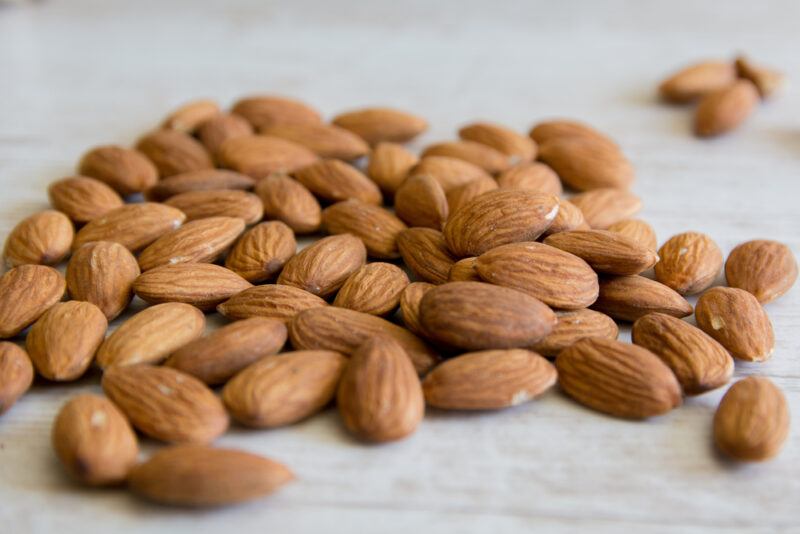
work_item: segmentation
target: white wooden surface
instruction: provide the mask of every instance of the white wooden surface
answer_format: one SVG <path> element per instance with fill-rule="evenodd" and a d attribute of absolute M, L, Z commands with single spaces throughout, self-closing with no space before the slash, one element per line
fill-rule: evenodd
<path fill-rule="evenodd" d="M 688 134 L 689 112 L 654 102 L 654 86 L 664 74 L 694 58 L 729 57 L 740 49 L 783 68 L 796 82 L 800 77 L 800 3 L 793 0 L 762 2 L 485 2 L 471 1 L 431 2 L 192 2 L 80 0 L 0 6 L 0 239 L 22 217 L 46 206 L 46 183 L 70 173 L 85 148 L 105 142 L 131 143 L 172 107 L 191 97 L 209 96 L 228 104 L 238 95 L 256 92 L 287 94 L 307 100 L 328 114 L 365 104 L 388 104 L 426 115 L 433 127 L 418 144 L 450 137 L 462 122 L 486 117 L 525 131 L 534 121 L 553 116 L 576 116 L 612 133 L 638 167 L 635 190 L 645 200 L 642 215 L 654 225 L 661 239 L 688 229 L 708 232 L 726 252 L 740 241 L 764 236 L 784 241 L 800 254 L 800 95 L 795 86 L 761 109 L 739 133 L 716 141 L 698 141 Z M 63 476 L 49 447 L 49 427 L 60 404 L 72 393 L 97 389 L 95 377 L 71 385 L 38 386 L 0 421 L 0 532 L 391 532 L 634 531 L 800 530 L 800 287 L 787 296 L 768 306 L 778 341 L 773 359 L 761 365 L 737 365 L 736 375 L 766 374 L 784 389 L 794 412 L 792 433 L 781 457 L 764 465 L 736 466 L 716 456 L 710 442 L 711 417 L 722 391 L 687 400 L 685 407 L 643 424 L 619 421 L 585 410 L 552 391 L 542 400 L 498 414 L 430 414 L 412 439 L 374 448 L 352 442 L 332 412 L 290 428 L 264 432 L 231 431 L 218 443 L 260 452 L 288 463 L 299 479 L 271 499 L 210 512 L 179 511 L 143 504 L 122 490 L 90 491 L 77 488 Z"/>

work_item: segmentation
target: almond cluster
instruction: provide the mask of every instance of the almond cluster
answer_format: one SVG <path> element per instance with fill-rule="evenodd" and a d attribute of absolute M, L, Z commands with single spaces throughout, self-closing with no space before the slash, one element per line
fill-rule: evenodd
<path fill-rule="evenodd" d="M 0 342 L 0 412 L 7 410 L 30 386 L 35 373 L 52 382 L 76 381 L 92 367 L 102 370 L 102 394 L 73 396 L 62 408 L 53 425 L 53 447 L 67 472 L 87 485 L 122 484 L 145 498 L 170 505 L 211 506 L 239 502 L 271 492 L 294 478 L 290 470 L 278 462 L 238 450 L 215 448 L 210 444 L 227 431 L 231 418 L 244 427 L 268 429 L 297 423 L 336 403 L 344 427 L 361 441 L 383 442 L 405 438 L 418 428 L 426 410 L 500 410 L 533 400 L 558 384 L 564 393 L 587 408 L 622 418 L 642 419 L 670 412 L 685 398 L 727 385 L 734 374 L 734 360 L 763 361 L 772 355 L 775 337 L 763 305 L 788 291 L 797 278 L 797 263 L 787 246 L 767 239 L 742 243 L 725 258 L 710 236 L 691 231 L 671 237 L 659 247 L 652 226 L 634 217 L 642 201 L 628 190 L 634 179 L 633 167 L 616 142 L 588 125 L 562 119 L 536 124 L 527 136 L 488 121 L 464 125 L 456 140 L 430 144 L 418 155 L 402 145 L 427 130 L 425 119 L 395 109 L 371 108 L 342 113 L 328 124 L 312 106 L 285 98 L 258 96 L 239 100 L 228 113 L 209 100 L 194 101 L 176 110 L 132 148 L 113 145 L 91 148 L 79 161 L 76 174 L 49 185 L 51 208 L 19 222 L 7 239 L 2 257 L 9 269 L 0 279 L 0 338 L 21 340 Z M 727 390 L 713 422 L 715 441 L 721 451 L 737 460 L 762 460 L 778 453 L 790 427 L 785 399 L 767 378 L 744 378 Z M 169 445 L 140 462 L 137 433 Z M 108 324 L 127 310 L 134 296 L 149 304 L 109 332 Z M 230 324 L 206 333 L 206 314 L 220 313 Z M 633 322 L 633 344 L 618 341 L 619 323 Z M 712 287 L 724 266 L 728 287 Z M 298 251 L 297 236 L 310 236 L 314 242 Z M 701 294 L 695 310 L 685 296 Z M 683 320 L 694 312 L 697 327 Z M 65 275 L 53 267 L 67 261 Z"/>

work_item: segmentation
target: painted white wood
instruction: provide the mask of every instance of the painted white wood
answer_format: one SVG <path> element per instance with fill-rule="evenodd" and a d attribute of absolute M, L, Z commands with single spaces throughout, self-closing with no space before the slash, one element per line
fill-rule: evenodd
<path fill-rule="evenodd" d="M 638 168 L 634 191 L 644 199 L 643 217 L 652 223 L 661 239 L 688 229 L 709 232 L 726 252 L 740 241 L 763 236 L 785 241 L 800 254 L 800 97 L 796 84 L 759 110 L 742 130 L 721 140 L 699 141 L 688 134 L 689 110 L 657 104 L 653 89 L 661 77 L 686 62 L 701 58 L 728 57 L 740 49 L 785 69 L 796 83 L 800 78 L 799 3 L 791 0 L 708 2 L 545 2 L 412 1 L 408 2 L 191 2 L 80 0 L 19 3 L 0 7 L 0 239 L 20 218 L 46 206 L 46 184 L 71 172 L 84 149 L 106 142 L 131 143 L 174 106 L 192 97 L 213 97 L 228 105 L 241 94 L 267 92 L 296 96 L 318 106 L 326 115 L 364 104 L 387 104 L 416 111 L 429 119 L 432 128 L 415 146 L 452 137 L 459 124 L 483 117 L 524 130 L 543 117 L 570 116 L 586 120 L 617 138 Z M 764 465 L 735 466 L 717 457 L 710 444 L 710 423 L 721 391 L 688 400 L 682 409 L 645 423 L 619 421 L 584 410 L 554 391 L 539 401 L 498 414 L 429 414 L 416 436 L 400 443 L 371 448 L 351 441 L 332 412 L 291 428 L 264 432 L 232 431 L 218 442 L 273 456 L 294 468 L 299 480 L 269 500 L 223 510 L 204 512 L 165 509 L 140 502 L 121 490 L 88 492 L 64 478 L 49 447 L 49 428 L 58 407 L 71 393 L 98 389 L 95 376 L 71 385 L 39 385 L 0 421 L 0 532 L 250 532 L 511 532 L 532 529 L 554 531 L 798 531 L 800 522 L 800 430 L 794 428 L 782 456 Z M 783 388 L 796 415 L 800 410 L 800 289 L 767 306 L 778 340 L 773 360 L 757 365 L 737 365 L 736 375 L 767 375 Z"/>

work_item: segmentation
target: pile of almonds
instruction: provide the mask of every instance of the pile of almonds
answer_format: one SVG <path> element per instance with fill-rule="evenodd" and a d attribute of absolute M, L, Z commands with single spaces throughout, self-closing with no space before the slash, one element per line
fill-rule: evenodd
<path fill-rule="evenodd" d="M 662 82 L 659 87 L 659 93 L 662 99 L 671 103 L 682 104 L 698 102 L 694 114 L 694 133 L 700 137 L 712 137 L 724 134 L 735 129 L 747 119 L 756 108 L 760 100 L 769 98 L 779 91 L 784 82 L 784 74 L 771 68 L 756 65 L 744 56 L 738 56 L 734 62 L 714 61 L 705 61 L 685 67 Z"/>
<path fill-rule="evenodd" d="M 53 447 L 68 473 L 89 486 L 126 483 L 134 493 L 161 503 L 192 506 L 222 505 L 267 494 L 294 478 L 290 470 L 272 459 L 208 445 L 229 429 L 229 418 L 248 428 L 275 428 L 307 419 L 335 401 L 345 428 L 366 443 L 398 440 L 416 431 L 427 407 L 450 410 L 498 410 L 529 401 L 556 385 L 582 405 L 616 417 L 640 419 L 663 414 L 680 405 L 684 395 L 696 395 L 727 385 L 734 371 L 734 359 L 760 362 L 770 357 L 774 344 L 772 325 L 762 305 L 788 291 L 797 277 L 797 263 L 787 246 L 766 239 L 739 244 L 724 263 L 728 287 L 711 287 L 723 266 L 723 254 L 710 237 L 693 231 L 673 236 L 659 248 L 652 227 L 634 217 L 642 202 L 627 189 L 634 180 L 633 167 L 613 139 L 582 123 L 560 120 L 539 123 L 525 136 L 499 125 L 477 121 L 458 130 L 459 140 L 432 144 L 418 156 L 401 145 L 426 130 L 426 120 L 394 109 L 363 109 L 339 115 L 328 124 L 307 104 L 284 98 L 261 96 L 239 100 L 228 113 L 210 101 L 194 101 L 180 108 L 133 147 L 103 146 L 90 149 L 78 162 L 78 175 L 58 180 L 48 188 L 52 208 L 22 220 L 7 238 L 3 255 L 9 269 L 0 279 L 0 338 L 13 339 L 28 331 L 23 345 L 0 341 L 0 412 L 7 410 L 30 387 L 34 372 L 51 382 L 75 381 L 93 365 L 101 369 L 103 396 L 82 393 L 62 407 L 53 425 Z M 776 455 L 788 434 L 789 418 L 783 393 L 766 378 L 744 378 L 728 389 L 713 420 L 716 445 L 737 460 L 761 460 Z M 136 432 L 169 444 L 141 463 Z M 127 309 L 134 295 L 149 304 L 107 334 L 109 323 Z M 231 322 L 204 335 L 206 314 L 217 312 Z M 633 322 L 633 344 L 619 342 L 617 322 Z M 699 293 L 695 326 L 683 320 L 694 311 L 684 296 Z M 296 236 L 317 238 L 298 253 Z M 52 267 L 68 259 L 65 276 Z M 568 201 L 562 188 L 578 191 Z"/>

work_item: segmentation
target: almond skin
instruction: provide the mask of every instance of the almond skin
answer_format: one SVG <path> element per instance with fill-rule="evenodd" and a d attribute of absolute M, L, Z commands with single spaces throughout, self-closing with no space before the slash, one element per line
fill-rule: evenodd
<path fill-rule="evenodd" d="M 247 231 L 237 242 L 226 258 L 225 266 L 252 283 L 264 281 L 273 277 L 282 269 L 284 264 L 296 253 L 297 245 L 294 234 L 287 225 L 279 221 L 263 222 Z"/>
<path fill-rule="evenodd" d="M 483 280 L 478 273 L 476 266 L 478 258 L 474 257 L 462 259 L 453 264 L 450 270 L 448 281 L 483 281 Z"/>
<path fill-rule="evenodd" d="M 640 219 L 625 219 L 609 226 L 608 231 L 617 233 L 630 239 L 651 250 L 657 250 L 658 246 L 658 241 L 655 232 L 650 224 Z"/>
<path fill-rule="evenodd" d="M 663 100 L 675 103 L 684 103 L 693 101 L 710 93 L 731 86 L 736 80 L 736 72 L 734 66 L 729 62 L 707 61 L 685 67 L 672 75 L 661 83 L 659 87 L 659 93 Z"/>
<path fill-rule="evenodd" d="M 240 292 L 218 306 L 217 311 L 227 318 L 235 321 L 252 317 L 261 317 L 278 319 L 285 322 L 289 321 L 296 315 L 305 309 L 327 306 L 326 301 L 319 297 L 302 289 L 287 285 L 267 284 L 250 288 Z"/>
<path fill-rule="evenodd" d="M 774 350 L 774 334 L 772 325 L 766 312 L 754 296 L 743 290 L 735 288 L 714 287 L 702 294 L 697 302 L 695 313 L 698 326 L 728 350 L 734 358 L 749 361 L 763 361 L 770 358 Z"/>
<path fill-rule="evenodd" d="M 221 402 L 207 386 L 192 376 L 171 368 L 146 365 L 116 366 L 105 369 L 102 380 L 103 391 L 125 414 L 136 428 L 152 438 L 171 443 L 209 443 L 227 431 L 229 419 Z"/>
<path fill-rule="evenodd" d="M 424 282 L 412 282 L 401 292 L 400 305 L 403 322 L 407 329 L 418 336 L 425 336 L 419 321 L 419 305 L 425 293 L 436 286 L 432 284 Z"/>
<path fill-rule="evenodd" d="M 232 108 L 232 112 L 244 118 L 256 128 L 264 128 L 274 124 L 284 124 L 309 123 L 313 124 L 321 122 L 321 116 L 319 112 L 307 104 L 297 100 L 276 96 L 257 95 L 244 98 L 237 101 Z"/>
<path fill-rule="evenodd" d="M 265 218 L 282 221 L 298 234 L 312 233 L 319 229 L 321 222 L 321 208 L 318 201 L 306 187 L 289 176 L 281 174 L 272 174 L 258 182 L 255 191 L 263 203 Z"/>
<path fill-rule="evenodd" d="M 34 377 L 34 371 L 30 359 L 24 350 L 12 342 L 0 341 L 0 415 L 6 412 L 13 406 L 15 402 L 27 392 L 31 385 Z"/>
<path fill-rule="evenodd" d="M 357 271 L 350 275 L 336 295 L 333 305 L 374 315 L 383 316 L 387 315 L 398 307 L 400 300 L 400 296 L 409 282 L 408 276 L 400 267 L 387 263 L 376 262 L 364 265 Z"/>
<path fill-rule="evenodd" d="M 191 191 L 220 190 L 248 190 L 254 188 L 255 180 L 248 176 L 232 171 L 220 169 L 204 169 L 171 176 L 160 181 L 145 191 L 145 199 L 156 201 L 163 201 L 173 196 Z"/>
<path fill-rule="evenodd" d="M 139 151 L 112 145 L 107 145 L 94 148 L 84 154 L 79 163 L 77 170 L 80 175 L 93 178 L 105 183 L 124 197 L 136 193 L 144 191 L 155 184 L 159 177 L 157 168 L 144 154 Z"/>
<path fill-rule="evenodd" d="M 24 265 L 10 269 L 0 277 L 0 339 L 13 338 L 63 298 L 66 286 L 65 280 L 59 272 L 51 267 L 36 265 Z"/>
<path fill-rule="evenodd" d="M 499 190 L 486 193 L 472 200 L 451 215 L 444 229 L 444 236 L 448 247 L 456 257 L 477 256 L 491 249 L 504 244 L 522 241 L 533 241 L 549 227 L 558 212 L 558 199 L 554 196 L 525 191 Z"/>
<path fill-rule="evenodd" d="M 221 113 L 203 123 L 199 128 L 197 134 L 199 139 L 203 144 L 209 153 L 216 156 L 220 148 L 225 141 L 235 138 L 252 136 L 254 132 L 253 128 L 249 122 L 244 118 L 234 114 Z"/>
<path fill-rule="evenodd" d="M 557 373 L 553 365 L 536 353 L 521 349 L 496 350 L 468 353 L 448 360 L 435 368 L 423 381 L 423 387 L 426 403 L 430 406 L 442 409 L 461 410 L 495 410 L 522 404 L 542 394 L 556 383 Z"/>
<path fill-rule="evenodd" d="M 198 263 L 184 263 L 182 264 L 164 265 L 142 273 L 136 280 L 133 287 L 137 296 L 149 303 L 181 302 L 190 304 L 204 311 L 214 310 L 217 305 L 253 285 L 234 272 L 219 265 Z"/>
<path fill-rule="evenodd" d="M 139 450 L 136 436 L 125 416 L 111 401 L 99 395 L 83 394 L 72 397 L 61 409 L 53 422 L 52 435 L 52 444 L 57 456 L 70 476 L 82 483 L 92 486 L 116 485 L 125 481 L 129 472 L 135 466 Z"/>
<path fill-rule="evenodd" d="M 570 201 L 581 210 L 587 222 L 591 228 L 605 230 L 615 223 L 631 217 L 641 210 L 641 201 L 638 197 L 627 191 L 610 188 L 598 188 L 572 197 Z"/>
<path fill-rule="evenodd" d="M 533 140 L 510 129 L 500 125 L 486 122 L 476 122 L 463 127 L 459 131 L 460 139 L 481 143 L 491 147 L 509 157 L 512 161 L 523 162 L 531 161 L 536 157 L 537 145 Z"/>
<path fill-rule="evenodd" d="M 61 179 L 50 184 L 48 191 L 50 203 L 55 209 L 66 214 L 74 223 L 85 223 L 101 216 L 110 211 L 123 205 L 123 201 L 116 191 L 104 183 L 93 178 L 74 176 Z"/>
<path fill-rule="evenodd" d="M 660 260 L 655 266 L 655 275 L 657 280 L 675 290 L 682 295 L 689 295 L 701 292 L 710 286 L 714 281 L 722 268 L 723 260 L 722 252 L 713 240 L 705 234 L 694 232 L 686 232 L 672 237 L 659 249 L 658 253 Z"/>
<path fill-rule="evenodd" d="M 113 241 L 121 244 L 133 252 L 139 251 L 169 231 L 179 227 L 186 220 L 186 215 L 178 209 L 157 203 L 146 202 L 135 204 L 128 204 L 108 212 L 103 216 L 91 221 L 78 231 L 73 242 L 73 250 L 77 249 L 84 244 L 93 241 Z"/>
<path fill-rule="evenodd" d="M 590 306 L 597 298 L 599 290 L 597 275 L 585 261 L 576 256 L 545 244 L 534 242 L 521 242 L 496 247 L 478 257 L 476 264 L 477 272 L 482 279 L 493 284 L 511 288 L 528 294 L 555 308 L 566 309 L 578 309 Z"/>
<path fill-rule="evenodd" d="M 389 108 L 365 108 L 340 114 L 332 120 L 333 124 L 350 131 L 362 138 L 371 145 L 385 141 L 402 143 L 409 141 L 426 130 L 428 126 L 424 119 L 406 112 Z"/>
<path fill-rule="evenodd" d="M 173 130 L 157 130 L 144 136 L 137 141 L 136 149 L 145 155 L 155 165 L 161 178 L 196 170 L 214 168 L 213 161 L 203 145 L 188 134 Z"/>
<path fill-rule="evenodd" d="M 546 142 L 559 139 L 570 138 L 578 138 L 587 139 L 595 143 L 603 144 L 618 148 L 617 144 L 609 137 L 605 134 L 594 128 L 582 122 L 568 119 L 555 119 L 537 123 L 529 132 L 529 136 L 540 145 Z"/>
<path fill-rule="evenodd" d="M 736 58 L 735 65 L 738 76 L 752 82 L 757 88 L 762 99 L 768 99 L 780 90 L 785 82 L 785 77 L 782 72 L 769 68 L 754 64 L 744 57 L 740 56 Z"/>
<path fill-rule="evenodd" d="M 196 263 L 213 262 L 225 252 L 245 229 L 245 224 L 242 219 L 229 217 L 210 217 L 190 222 L 165 234 L 143 250 L 139 257 L 139 264 L 142 271 L 165 265 L 171 265 L 181 263 Z"/>
<path fill-rule="evenodd" d="M 728 87 L 709 94 L 701 100 L 695 112 L 694 123 L 694 129 L 697 136 L 702 137 L 712 137 L 726 133 L 736 128 L 745 121 L 756 108 L 759 101 L 759 94 L 754 84 L 748 80 L 740 79 Z"/>
<path fill-rule="evenodd" d="M 583 338 L 594 337 L 609 339 L 617 339 L 619 332 L 617 324 L 607 315 L 588 309 L 558 312 L 556 325 L 549 335 L 531 347 L 536 352 L 548 357 L 555 357 L 563 350 Z"/>
<path fill-rule="evenodd" d="M 584 191 L 602 188 L 628 188 L 635 179 L 633 167 L 617 146 L 603 142 L 598 142 L 588 137 L 562 137 L 547 141 L 540 145 L 538 159 L 553 169 L 565 184 L 574 189 Z"/>
<path fill-rule="evenodd" d="M 441 284 L 448 281 L 450 270 L 455 262 L 455 258 L 451 254 L 446 244 L 442 232 L 428 228 L 410 228 L 398 234 L 397 241 L 399 251 L 405 263 L 418 279 L 435 284 Z"/>
<path fill-rule="evenodd" d="M 581 210 L 569 201 L 560 198 L 558 203 L 559 207 L 558 212 L 552 223 L 543 234 L 543 236 L 548 236 L 553 234 L 575 230 L 589 230 L 590 228 Z"/>
<path fill-rule="evenodd" d="M 334 396 L 348 358 L 336 351 L 295 351 L 260 359 L 245 369 L 228 382 L 222 392 L 225 405 L 236 421 L 246 426 L 256 428 L 271 428 L 289 425 L 314 415 L 330 403 Z"/>
<path fill-rule="evenodd" d="M 615 319 L 625 321 L 634 321 L 649 313 L 658 312 L 677 317 L 684 317 L 692 314 L 692 306 L 679 294 L 670 288 L 656 281 L 637 275 L 631 276 L 601 277 L 599 297 L 592 308 L 608 315 Z"/>
<path fill-rule="evenodd" d="M 221 112 L 219 106 L 215 101 L 207 99 L 197 99 L 182 105 L 173 111 L 167 116 L 162 124 L 162 128 L 174 130 L 185 133 L 191 134 L 195 132 L 201 124 L 213 118 Z"/>
<path fill-rule="evenodd" d="M 450 142 L 442 142 L 430 145 L 422 152 L 422 157 L 435 156 L 449 157 L 463 160 L 468 162 L 481 168 L 490 174 L 497 174 L 505 170 L 510 166 L 509 159 L 505 154 L 487 145 L 478 142 L 470 141 L 452 141 Z"/>
<path fill-rule="evenodd" d="M 508 169 L 499 175 L 497 179 L 497 183 L 501 189 L 515 189 L 526 190 L 559 196 L 563 193 L 562 185 L 558 176 L 551 168 L 544 164 L 539 162 L 522 162 Z"/>
<path fill-rule="evenodd" d="M 136 259 L 130 251 L 121 244 L 107 241 L 95 241 L 83 245 L 73 253 L 66 270 L 66 283 L 70 297 L 75 300 L 90 302 L 99 307 L 109 321 L 115 318 L 126 309 L 133 296 L 133 283 L 141 273 Z"/>
<path fill-rule="evenodd" d="M 9 268 L 26 264 L 56 265 L 69 253 L 74 236 L 73 226 L 69 218 L 61 212 L 53 210 L 46 210 L 25 218 L 14 227 L 6 240 L 3 252 L 4 262 Z"/>
<path fill-rule="evenodd" d="M 570 253 L 583 259 L 597 272 L 621 275 L 634 275 L 653 267 L 659 259 L 656 253 L 651 249 L 645 247 L 629 238 L 614 232 L 598 230 L 576 230 L 557 233 L 547 237 L 543 243 Z"/>
<path fill-rule="evenodd" d="M 353 354 L 345 370 L 338 388 L 337 403 L 342 420 L 349 431 L 361 440 L 372 442 L 383 442 L 399 440 L 413 433 L 423 418 L 425 405 L 421 384 L 409 357 L 401 345 L 391 338 L 379 337 L 364 342 Z"/>
<path fill-rule="evenodd" d="M 129 318 L 110 334 L 97 351 L 97 363 L 101 368 L 146 363 L 157 363 L 163 360 L 172 352 L 202 335 L 205 324 L 205 319 L 202 313 L 194 307 L 184 303 L 167 303 L 146 308 Z"/>
<path fill-rule="evenodd" d="M 294 177 L 310 191 L 321 199 L 331 202 L 336 202 L 351 199 L 356 199 L 368 204 L 381 205 L 382 197 L 378 186 L 359 170 L 352 166 L 339 160 L 327 159 L 304 167 L 294 172 Z"/>
<path fill-rule="evenodd" d="M 299 252 L 286 263 L 278 279 L 278 284 L 290 285 L 307 291 L 323 298 L 333 295 L 344 283 L 348 277 L 366 263 L 366 249 L 362 241 L 356 237 L 348 234 L 344 234 L 320 239 Z"/>
<path fill-rule="evenodd" d="M 394 200 L 395 214 L 407 224 L 413 227 L 427 227 L 440 230 L 443 226 L 448 216 L 449 211 L 447 198 L 439 182 L 428 176 L 414 176 L 407 179 L 396 191 Z"/>
<path fill-rule="evenodd" d="M 258 317 L 253 317 L 218 328 L 207 335 L 183 345 L 168 358 L 165 365 L 189 374 L 210 385 L 221 384 L 252 363 L 262 358 L 276 353 L 281 350 L 287 339 L 287 328 L 281 320 Z"/>
<path fill-rule="evenodd" d="M 187 222 L 211 217 L 233 217 L 242 219 L 248 225 L 256 224 L 263 219 L 263 206 L 259 197 L 253 193 L 237 190 L 208 190 L 204 191 L 190 191 L 173 196 L 165 201 L 165 205 L 178 209 L 186 215 Z"/>
<path fill-rule="evenodd" d="M 465 204 L 487 192 L 497 190 L 498 186 L 497 182 L 491 178 L 480 178 L 450 189 L 446 195 L 448 206 L 448 211 L 454 213 L 458 211 Z"/>
<path fill-rule="evenodd" d="M 303 146 L 281 138 L 268 136 L 252 135 L 250 136 L 238 136 L 227 140 L 218 148 L 217 157 L 222 166 L 252 177 L 259 180 L 273 173 L 280 172 L 289 173 L 314 163 L 318 158 L 315 153 Z"/>
<path fill-rule="evenodd" d="M 80 378 L 85 372 L 93 360 L 96 352 L 104 339 L 108 325 L 106 317 L 98 307 L 88 302 L 69 301 L 56 304 L 41 316 L 31 328 L 26 339 L 26 349 L 38 374 L 52 381 L 71 381 Z"/>
<path fill-rule="evenodd" d="M 411 359 L 417 372 L 423 374 L 438 363 L 439 356 L 419 338 L 407 330 L 382 318 L 348 309 L 330 306 L 308 309 L 296 315 L 289 325 L 289 335 L 294 349 L 314 349 L 331 350 L 351 355 L 364 341 L 378 337 L 391 337 L 400 344 Z"/>
<path fill-rule="evenodd" d="M 552 310 L 535 298 L 516 290 L 479 282 L 451 282 L 437 287 L 425 293 L 420 303 L 419 318 L 423 330 L 430 338 L 447 345 L 467 350 L 498 349 L 530 346 L 548 335 L 556 324 L 556 317 Z"/>
<path fill-rule="evenodd" d="M 322 216 L 323 226 L 329 234 L 350 234 L 362 240 L 370 257 L 381 259 L 392 259 L 400 257 L 397 242 L 397 236 L 408 227 L 403 222 L 388 210 L 353 199 L 339 202 L 325 209 Z"/>
<path fill-rule="evenodd" d="M 776 456 L 782 448 L 789 434 L 790 418 L 786 399 L 781 390 L 767 378 L 750 376 L 739 381 L 731 387 L 722 399 L 714 416 L 714 440 L 718 449 L 730 458 L 740 461 L 762 461 Z"/>
<path fill-rule="evenodd" d="M 445 192 L 446 193 L 453 188 L 467 183 L 476 179 L 485 178 L 492 178 L 489 174 L 481 168 L 466 161 L 456 158 L 441 156 L 428 156 L 419 161 L 409 172 L 409 176 L 414 176 L 423 175 L 430 176 L 439 182 Z"/>
<path fill-rule="evenodd" d="M 738 245 L 731 251 L 725 264 L 725 273 L 728 285 L 748 291 L 756 297 L 759 302 L 763 304 L 776 299 L 788 291 L 798 278 L 798 264 L 790 248 L 784 244 L 769 240 L 753 240 Z"/>
<path fill-rule="evenodd" d="M 418 156 L 399 144 L 382 142 L 376 145 L 370 154 L 367 170 L 367 174 L 379 187 L 385 193 L 390 196 L 394 195 L 406 178 L 411 170 L 419 161 Z"/>
<path fill-rule="evenodd" d="M 320 123 L 301 123 L 285 124 L 275 124 L 260 129 L 260 134 L 277 137 L 297 143 L 304 146 L 323 158 L 334 158 L 349 161 L 357 159 L 369 153 L 369 147 L 364 140 L 347 130 L 336 126 Z"/>

